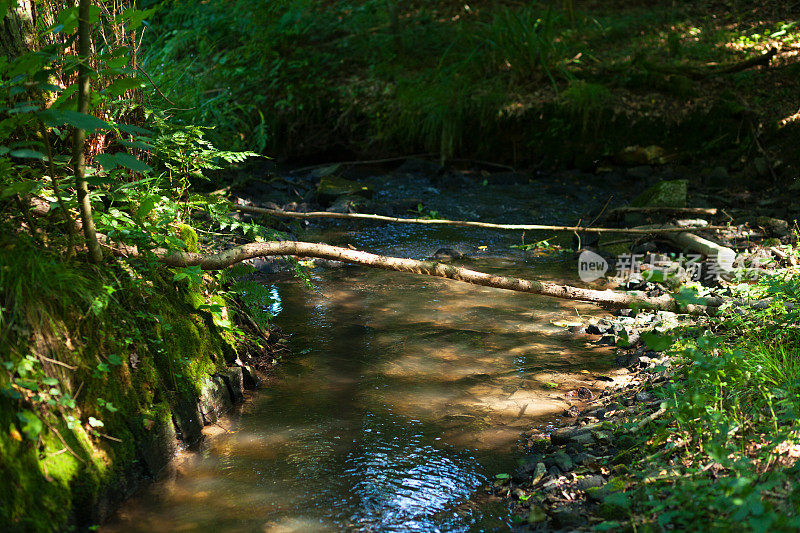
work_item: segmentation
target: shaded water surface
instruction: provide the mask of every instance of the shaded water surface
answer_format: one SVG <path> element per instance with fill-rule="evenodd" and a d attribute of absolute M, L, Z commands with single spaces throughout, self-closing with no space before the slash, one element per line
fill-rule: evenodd
<path fill-rule="evenodd" d="M 507 529 L 510 518 L 501 504 L 473 495 L 497 473 L 513 471 L 523 455 L 517 444 L 523 430 L 548 423 L 569 404 L 569 390 L 593 384 L 579 371 L 608 369 L 611 353 L 570 336 L 550 321 L 595 311 L 589 306 L 413 275 L 348 267 L 313 271 L 314 290 L 296 282 L 277 283 L 276 321 L 290 334 L 293 355 L 282 361 L 266 384 L 248 403 L 221 424 L 231 431 L 209 436 L 200 452 L 182 455 L 175 474 L 130 501 L 103 531 L 462 531 Z M 575 263 L 525 260 L 521 255 L 491 253 L 494 248 L 508 250 L 509 238 L 487 234 L 384 227 L 351 233 L 346 228 L 314 236 L 332 243 L 354 243 L 358 248 L 422 258 L 443 244 L 469 246 L 475 257 L 462 264 L 478 270 L 538 279 L 569 279 Z"/>

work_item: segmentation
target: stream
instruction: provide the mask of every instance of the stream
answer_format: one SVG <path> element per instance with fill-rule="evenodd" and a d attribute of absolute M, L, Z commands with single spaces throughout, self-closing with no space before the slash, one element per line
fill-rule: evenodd
<path fill-rule="evenodd" d="M 283 359 L 259 390 L 211 431 L 198 451 L 181 453 L 171 474 L 128 501 L 101 532 L 244 531 L 466 531 L 507 530 L 512 523 L 508 509 L 481 490 L 500 472 L 512 473 L 524 459 L 521 434 L 533 427 L 549 427 L 574 400 L 570 393 L 579 387 L 597 387 L 591 376 L 613 368 L 613 352 L 574 335 L 552 322 L 602 312 L 590 305 L 477 286 L 436 278 L 347 266 L 311 269 L 312 288 L 286 276 L 272 281 L 274 321 L 289 335 L 292 354 Z M 468 255 L 455 263 L 494 274 L 579 283 L 572 254 L 534 254 L 510 247 L 521 242 L 519 235 L 460 228 L 307 223 L 300 236 L 305 240 L 344 245 L 384 254 L 422 259 L 447 246 Z M 605 200 L 596 188 L 564 185 L 549 194 L 546 187 L 486 185 L 452 195 L 437 189 L 425 177 L 406 177 L 400 185 L 378 175 L 377 202 L 418 195 L 429 209 L 438 209 L 445 218 L 468 218 L 496 222 L 573 222 L 580 214 L 578 210 Z M 547 205 L 547 210 L 532 211 L 532 205 Z"/>

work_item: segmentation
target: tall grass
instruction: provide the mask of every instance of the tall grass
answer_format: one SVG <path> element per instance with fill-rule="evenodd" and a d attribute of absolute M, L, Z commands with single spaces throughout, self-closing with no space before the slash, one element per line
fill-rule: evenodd
<path fill-rule="evenodd" d="M 566 53 L 562 32 L 567 26 L 560 12 L 534 4 L 515 10 L 504 8 L 496 14 L 493 21 L 485 27 L 485 32 L 482 38 L 493 50 L 496 64 L 502 69 L 506 67 L 522 80 L 534 80 L 543 73 L 557 90 L 558 85 L 556 78 L 571 78 L 565 67 Z"/>
<path fill-rule="evenodd" d="M 0 344 L 7 340 L 12 329 L 23 330 L 29 327 L 40 327 L 49 323 L 50 317 L 63 315 L 71 310 L 88 311 L 96 295 L 96 277 L 89 266 L 64 261 L 58 256 L 34 243 L 26 236 L 17 234 L 4 224 L 0 226 L 0 234 L 5 235 L 0 240 L 0 290 Z"/>

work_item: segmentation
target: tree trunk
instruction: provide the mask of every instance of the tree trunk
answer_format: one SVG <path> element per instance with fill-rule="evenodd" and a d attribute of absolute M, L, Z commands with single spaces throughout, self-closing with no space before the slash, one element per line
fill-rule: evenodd
<path fill-rule="evenodd" d="M 82 222 L 83 231 L 92 262 L 99 263 L 102 259 L 102 252 L 97 237 L 93 220 L 88 188 L 85 176 L 85 157 L 84 153 L 86 136 L 84 130 L 80 128 L 75 128 L 73 140 L 73 167 L 76 180 L 77 196 Z M 89 17 L 91 1 L 87 0 L 80 0 L 79 7 L 78 46 L 78 55 L 80 62 L 78 73 L 78 88 L 77 109 L 79 113 L 89 114 L 89 94 L 90 88 L 89 69 L 87 64 L 90 55 L 91 41 Z"/>
<path fill-rule="evenodd" d="M 5 18 L 0 21 L 0 54 L 12 59 L 36 48 L 36 12 L 33 0 L 18 0 L 17 5 L 9 10 Z"/>

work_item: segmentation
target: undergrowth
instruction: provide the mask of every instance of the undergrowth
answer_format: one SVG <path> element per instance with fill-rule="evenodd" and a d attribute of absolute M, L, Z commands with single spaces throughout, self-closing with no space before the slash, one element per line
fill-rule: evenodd
<path fill-rule="evenodd" d="M 796 276 L 763 276 L 754 292 L 774 297 L 773 305 L 765 310 L 730 309 L 706 326 L 681 333 L 674 349 L 678 367 L 666 384 L 655 389 L 666 414 L 652 423 L 645 434 L 621 435 L 622 450 L 613 469 L 619 491 L 604 500 L 599 510 L 607 519 L 597 530 L 611 530 L 623 527 L 641 531 L 670 529 L 723 531 L 742 528 L 751 531 L 788 531 L 800 528 L 800 493 L 794 480 L 800 471 L 800 422 L 800 335 L 797 330 L 798 282 Z"/>
<path fill-rule="evenodd" d="M 442 2 L 406 3 L 382 0 L 356 0 L 334 3 L 311 0 L 255 1 L 192 3 L 164 2 L 143 63 L 186 121 L 218 124 L 213 138 L 224 146 L 300 157 L 349 151 L 355 154 L 433 152 L 447 158 L 458 154 L 493 159 L 551 158 L 564 160 L 580 150 L 606 155 L 626 145 L 671 142 L 670 148 L 695 148 L 738 126 L 741 120 L 713 104 L 729 101 L 769 113 L 771 121 L 794 105 L 788 92 L 779 101 L 747 100 L 743 90 L 759 85 L 758 75 L 746 72 L 719 79 L 695 76 L 706 64 L 729 63 L 764 52 L 766 46 L 794 46 L 799 31 L 789 8 L 762 14 L 742 9 L 719 11 L 708 2 L 663 4 L 647 7 L 594 6 L 582 10 L 565 10 L 566 3 L 541 1 L 521 4 L 500 1 L 479 5 Z M 670 132 L 682 120 L 675 108 L 694 110 L 710 132 L 691 126 Z M 633 130 L 610 118 L 614 116 L 633 117 L 649 126 Z M 520 145 L 513 151 L 505 149 L 510 139 Z M 720 90 L 724 85 L 735 87 L 735 95 Z M 736 137 L 726 137 L 726 146 L 736 144 Z M 571 142 L 575 136 L 585 138 L 581 144 Z M 242 18 L 244 11 L 258 16 Z"/>
<path fill-rule="evenodd" d="M 145 20 L 153 14 L 123 2 L 89 7 L 95 47 L 92 55 L 77 56 L 73 47 L 79 7 L 54 0 L 44 3 L 32 50 L 0 59 L 0 403 L 0 524 L 13 531 L 51 531 L 93 525 L 128 493 L 135 476 L 156 475 L 174 451 L 181 416 L 198 423 L 197 402 L 213 375 L 241 361 L 240 340 L 260 347 L 259 340 L 246 337 L 238 325 L 249 311 L 264 331 L 270 295 L 230 275 L 208 274 L 198 267 L 168 269 L 158 261 L 158 252 L 200 252 L 222 230 L 235 240 L 275 239 L 279 234 L 269 228 L 231 216 L 231 205 L 222 198 L 195 192 L 212 171 L 244 163 L 254 152 L 219 150 L 206 137 L 211 128 L 180 122 L 156 102 L 148 80 L 138 75 L 136 43 L 140 42 Z M 79 62 L 87 63 L 93 74 L 89 113 L 77 112 L 75 71 Z M 74 172 L 72 143 L 88 159 L 83 172 L 90 186 L 87 208 L 80 209 Z M 86 257 L 87 243 L 82 226 L 92 219 L 103 246 L 98 258 Z M 73 141 L 73 128 L 88 133 L 88 142 Z M 0 3 L 1 19 L 13 5 Z"/>

